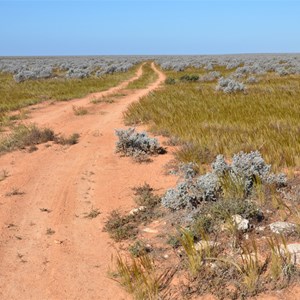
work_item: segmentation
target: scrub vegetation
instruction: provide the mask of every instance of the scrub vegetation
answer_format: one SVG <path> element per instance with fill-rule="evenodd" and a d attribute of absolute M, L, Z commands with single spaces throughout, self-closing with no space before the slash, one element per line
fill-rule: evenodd
<path fill-rule="evenodd" d="M 45 79 L 37 79 L 35 80 L 31 79 L 18 83 L 14 81 L 12 74 L 6 73 L 0 73 L 0 114 L 11 110 L 17 109 L 43 101 L 48 100 L 67 100 L 82 97 L 90 93 L 99 92 L 106 90 L 133 76 L 136 70 L 136 67 L 132 67 L 129 71 L 110 74 L 106 74 L 100 77 L 93 76 L 80 79 L 76 78 L 69 78 L 60 77 Z"/>
<path fill-rule="evenodd" d="M 174 144 L 177 148 L 176 156 L 180 165 L 175 171 L 181 178 L 175 187 L 167 190 L 155 208 L 163 212 L 158 220 L 147 225 L 157 229 L 157 223 L 162 224 L 156 236 L 146 238 L 140 233 L 142 225 L 136 227 L 134 240 L 138 240 L 138 245 L 146 245 L 147 251 L 131 251 L 137 248 L 137 241 L 128 248 L 131 258 L 127 260 L 118 252 L 115 263 L 115 278 L 137 299 L 141 299 L 140 292 L 154 276 L 142 268 L 141 260 L 151 260 L 156 274 L 169 274 L 164 287 L 142 296 L 147 299 L 164 299 L 166 289 L 171 299 L 193 299 L 199 295 L 213 294 L 217 299 L 246 299 L 263 293 L 286 288 L 299 280 L 299 204 L 299 184 L 293 172 L 300 163 L 299 115 L 300 103 L 300 71 L 298 59 L 282 59 L 265 56 L 251 59 L 236 57 L 236 61 L 220 58 L 203 61 L 195 57 L 190 59 L 162 58 L 156 59 L 166 74 L 164 87 L 132 104 L 124 114 L 127 125 L 148 124 L 153 133 L 166 135 L 170 139 L 169 146 Z M 289 170 L 289 176 L 281 172 Z M 131 286 L 133 282 L 137 282 L 136 287 Z"/>
<path fill-rule="evenodd" d="M 141 123 L 149 123 L 155 132 L 162 132 L 170 136 L 179 138 L 182 143 L 182 147 L 178 154 L 178 158 L 186 163 L 192 161 L 202 164 L 210 163 L 219 154 L 230 156 L 240 151 L 251 151 L 260 150 L 267 162 L 271 163 L 276 167 L 293 167 L 300 164 L 300 138 L 299 134 L 300 114 L 300 75 L 296 74 L 283 76 L 270 72 L 258 76 L 259 80 L 257 83 L 243 85 L 233 80 L 216 79 L 212 81 L 187 81 L 181 80 L 183 75 L 199 74 L 201 79 L 206 69 L 197 69 L 190 67 L 180 72 L 172 70 L 166 71 L 169 82 L 171 77 L 176 84 L 166 84 L 165 88 L 154 92 L 137 103 L 131 105 L 125 115 L 126 123 L 132 125 Z M 223 77 L 239 74 L 237 69 L 229 70 L 221 66 L 215 67 Z"/>
<path fill-rule="evenodd" d="M 160 158 L 157 154 L 175 153 L 176 162 L 166 168 L 167 176 L 177 176 L 177 182 L 166 190 L 156 189 L 146 182 L 131 188 L 134 207 L 129 211 L 124 211 L 124 206 L 112 211 L 107 216 L 103 229 L 114 241 L 117 254 L 113 258 L 113 270 L 108 274 L 136 299 L 192 299 L 209 294 L 218 299 L 246 299 L 277 290 L 282 290 L 298 283 L 300 276 L 300 182 L 299 178 L 300 148 L 300 55 L 237 55 L 233 56 L 171 56 L 116 58 L 115 62 L 101 58 L 63 61 L 57 67 L 51 58 L 40 67 L 37 62 L 25 64 L 26 68 L 14 68 L 19 64 L 6 61 L 0 65 L 1 92 L 5 96 L 0 108 L 3 113 L 26 105 L 31 101 L 41 101 L 45 99 L 65 100 L 91 91 L 108 88 L 133 75 L 139 63 L 144 63 L 142 76 L 114 95 L 94 100 L 94 103 L 103 102 L 113 103 L 119 96 L 130 94 L 130 89 L 143 89 L 158 78 L 151 66 L 153 60 L 167 76 L 159 88 L 137 102 L 132 103 L 124 114 L 125 123 L 132 127 L 122 129 L 108 128 L 115 137 L 115 152 L 121 156 L 115 155 L 113 159 L 125 160 L 127 169 L 132 162 L 124 157 L 131 157 L 136 162 L 158 163 Z M 79 137 L 78 133 L 65 138 L 46 128 L 39 128 L 35 125 L 11 125 L 0 141 L 0 153 L 27 148 L 32 152 L 38 144 L 49 142 L 64 144 L 76 144 Z M 74 119 L 83 121 L 91 115 L 91 108 L 73 106 Z M 133 127 L 139 124 L 146 124 L 154 135 L 163 135 L 169 139 L 161 145 L 160 139 Z M 84 218 L 101 222 L 100 211 L 92 207 L 90 211 L 83 214 Z M 24 193 L 15 188 L 5 195 L 22 199 Z M 8 182 L 11 175 L 3 168 L 0 174 L 0 181 Z M 7 121 L 26 118 L 26 113 L 2 118 Z M 131 169 L 147 172 L 148 165 L 140 164 Z M 52 236 L 56 232 L 48 227 L 46 234 Z M 43 95 L 44 98 L 31 98 L 32 95 Z M 154 183 L 159 186 L 160 182 L 154 177 Z M 152 177 L 158 175 L 151 169 Z"/>

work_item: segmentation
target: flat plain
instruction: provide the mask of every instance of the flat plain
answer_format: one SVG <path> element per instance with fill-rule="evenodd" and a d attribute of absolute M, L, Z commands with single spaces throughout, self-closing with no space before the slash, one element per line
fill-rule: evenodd
<path fill-rule="evenodd" d="M 268 55 L 194 56 L 147 56 L 0 58 L 0 292 L 1 299 L 267 299 L 296 299 L 299 295 L 300 229 L 300 55 Z"/>

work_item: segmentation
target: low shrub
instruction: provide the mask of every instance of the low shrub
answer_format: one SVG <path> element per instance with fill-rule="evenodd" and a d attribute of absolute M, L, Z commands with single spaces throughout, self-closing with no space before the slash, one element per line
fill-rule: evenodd
<path fill-rule="evenodd" d="M 88 110 L 85 108 L 81 106 L 78 107 L 74 106 L 73 107 L 73 111 L 76 116 L 80 116 L 85 115 L 88 113 Z"/>
<path fill-rule="evenodd" d="M 20 83 L 27 80 L 46 79 L 51 77 L 52 75 L 52 68 L 50 67 L 45 67 L 47 68 L 43 68 L 32 70 L 21 70 L 16 74 L 13 76 L 14 80 L 18 83 Z"/>
<path fill-rule="evenodd" d="M 219 199 L 229 198 L 236 199 L 246 199 L 256 187 L 256 183 L 259 182 L 262 184 L 274 184 L 280 188 L 286 184 L 286 176 L 283 174 L 276 175 L 270 172 L 271 166 L 266 164 L 258 151 L 247 153 L 241 152 L 233 156 L 231 165 L 226 163 L 222 155 L 217 156 L 216 160 L 211 164 L 212 172 L 193 178 L 186 178 L 173 189 L 169 189 L 162 199 L 162 205 L 172 210 L 189 209 L 194 209 L 203 201 L 215 201 Z"/>
<path fill-rule="evenodd" d="M 151 248 L 149 246 L 145 245 L 145 243 L 139 240 L 138 240 L 133 243 L 135 244 L 130 245 L 128 249 L 131 255 L 136 258 L 145 255 L 150 252 L 151 252 Z"/>
<path fill-rule="evenodd" d="M 168 77 L 167 79 L 166 77 L 165 84 L 172 85 L 176 83 L 175 79 L 170 77 Z"/>
<path fill-rule="evenodd" d="M 125 240 L 136 236 L 138 232 L 138 229 L 136 225 L 131 222 L 131 216 L 123 216 L 119 211 L 113 210 L 115 211 L 112 211 L 104 227 L 104 231 L 108 232 L 111 238 L 117 241 Z"/>
<path fill-rule="evenodd" d="M 107 220 L 103 229 L 105 231 L 109 233 L 110 237 L 116 241 L 126 240 L 128 239 L 135 238 L 139 231 L 139 227 L 141 224 L 145 225 L 149 223 L 154 219 L 160 218 L 164 214 L 158 209 L 154 209 L 157 207 L 148 207 L 141 210 L 137 209 L 134 213 L 125 214 L 121 214 L 120 212 L 116 210 L 112 211 Z"/>
<path fill-rule="evenodd" d="M 259 81 L 256 77 L 253 76 L 249 77 L 246 81 L 246 83 L 250 84 L 254 84 L 259 82 Z"/>
<path fill-rule="evenodd" d="M 44 128 L 40 129 L 35 125 L 19 125 L 15 127 L 11 133 L 0 140 L 0 153 L 8 152 L 13 151 L 17 149 L 24 149 L 28 146 L 30 152 L 37 150 L 36 145 L 52 141 L 59 144 L 66 145 L 72 145 L 77 143 L 79 138 L 79 134 L 75 133 L 70 136 L 71 137 L 65 138 L 66 137 L 56 135 L 53 130 L 48 128 Z"/>
<path fill-rule="evenodd" d="M 143 183 L 145 184 L 137 187 L 134 187 L 133 189 L 135 193 L 135 199 L 134 199 L 137 204 L 141 206 L 145 206 L 149 208 L 153 208 L 159 204 L 160 202 L 160 198 L 159 196 L 154 194 L 153 191 L 154 191 L 149 184 L 145 183 Z"/>
<path fill-rule="evenodd" d="M 180 81 L 185 82 L 194 82 L 199 80 L 199 76 L 197 75 L 184 75 L 180 77 Z"/>
<path fill-rule="evenodd" d="M 212 71 L 207 74 L 200 77 L 199 80 L 202 82 L 211 82 L 221 77 L 221 73 L 217 71 Z"/>
<path fill-rule="evenodd" d="M 35 125 L 25 126 L 27 125 L 19 125 L 14 127 L 12 133 L 5 137 L 0 141 L 0 152 L 7 152 L 12 151 L 18 149 L 23 149 L 28 146 L 36 145 L 50 141 L 55 141 L 55 136 L 54 131 L 48 128 L 40 129 Z"/>
<path fill-rule="evenodd" d="M 216 88 L 217 91 L 222 91 L 225 93 L 233 93 L 243 91 L 245 91 L 245 87 L 243 83 L 233 80 L 235 79 L 227 78 L 223 78 L 223 77 L 219 79 L 218 84 Z"/>
<path fill-rule="evenodd" d="M 93 208 L 89 211 L 91 212 L 85 213 L 84 219 L 85 218 L 89 219 L 93 219 L 95 218 L 100 214 L 102 213 L 98 210 L 100 209 L 95 209 Z"/>
<path fill-rule="evenodd" d="M 115 241 L 119 241 L 128 239 L 136 237 L 139 231 L 138 227 L 142 224 L 146 225 L 154 219 L 160 218 L 163 214 L 160 209 L 161 198 L 153 193 L 153 188 L 151 188 L 149 184 L 145 183 L 144 184 L 133 188 L 134 193 L 135 197 L 135 202 L 142 207 L 134 209 L 128 214 L 122 214 L 116 210 L 112 211 L 107 220 L 104 227 L 104 231 L 108 232 Z"/>
<path fill-rule="evenodd" d="M 136 132 L 134 128 L 127 129 L 121 129 L 115 131 L 117 136 L 119 140 L 116 143 L 116 153 L 121 153 L 126 156 L 132 156 L 135 160 L 140 162 L 145 161 L 149 161 L 149 155 L 161 154 L 165 152 L 165 151 L 158 143 L 157 139 L 148 137 L 147 132 L 142 132 L 140 133 Z"/>
<path fill-rule="evenodd" d="M 72 134 L 68 137 L 67 138 L 62 136 L 60 137 L 56 137 L 55 141 L 60 144 L 63 145 L 73 145 L 77 144 L 80 136 L 78 133 L 74 133 Z"/>

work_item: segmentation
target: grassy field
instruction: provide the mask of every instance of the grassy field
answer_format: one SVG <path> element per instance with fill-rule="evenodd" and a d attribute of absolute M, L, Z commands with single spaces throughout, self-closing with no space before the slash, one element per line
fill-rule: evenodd
<path fill-rule="evenodd" d="M 183 299 L 212 294 L 217 299 L 247 299 L 262 293 L 286 288 L 299 281 L 300 272 L 288 247 L 299 239 L 300 218 L 298 181 L 286 180 L 285 176 L 270 173 L 267 178 L 257 174 L 268 167 L 262 159 L 271 164 L 275 173 L 282 170 L 295 180 L 291 171 L 300 163 L 300 76 L 291 75 L 282 77 L 271 72 L 260 76 L 257 83 L 246 85 L 246 90 L 229 94 L 216 90 L 217 79 L 206 83 L 201 76 L 208 73 L 191 67 L 183 72 L 166 71 L 167 79 L 163 88 L 152 93 L 130 106 L 124 115 L 128 126 L 147 122 L 153 132 L 169 136 L 169 145 L 180 145 L 177 155 L 179 161 L 189 162 L 193 161 L 201 165 L 199 169 L 194 164 L 185 166 L 179 173 L 181 177 L 176 187 L 167 191 L 159 201 L 152 201 L 147 192 L 151 189 L 146 185 L 137 189 L 144 195 L 144 202 L 135 203 L 148 207 L 133 218 L 113 212 L 107 221 L 106 229 L 115 241 L 132 240 L 128 249 L 131 259 L 120 251 L 115 258 L 115 278 L 137 299 L 149 299 L 164 298 L 164 288 L 169 295 L 173 288 L 170 278 L 186 278 L 186 286 L 178 290 L 176 285 L 173 298 Z M 140 231 L 145 229 L 138 226 L 140 218 L 158 219 L 160 207 L 169 209 L 166 215 L 160 216 L 161 231 L 146 240 Z M 289 222 L 295 228 L 293 232 L 276 232 L 271 228 L 279 222 Z M 217 70 L 227 77 L 231 71 L 219 66 Z M 232 159 L 233 154 L 242 151 L 249 152 L 256 150 L 261 152 L 241 154 Z M 159 248 L 146 249 L 146 243 L 152 245 L 159 244 Z M 151 202 L 159 204 L 148 210 Z M 242 218 L 248 225 L 240 227 Z M 217 154 L 225 154 L 225 159 L 219 156 L 215 161 Z M 161 256 L 163 247 L 167 255 Z M 172 247 L 169 253 L 166 245 Z M 274 182 L 272 178 L 280 179 Z M 286 191 L 291 191 L 287 197 Z"/>
<path fill-rule="evenodd" d="M 138 66 L 137 66 L 128 71 L 128 72 L 105 75 L 100 78 L 93 77 L 81 79 L 73 79 L 57 78 L 38 80 L 30 80 L 20 83 L 15 82 L 11 74 L 0 73 L 0 114 L 8 111 L 18 109 L 33 104 L 46 100 L 65 100 L 82 97 L 90 93 L 103 91 L 117 85 L 121 82 L 128 79 L 134 75 Z"/>
<path fill-rule="evenodd" d="M 127 88 L 130 89 L 141 89 L 145 88 L 150 84 L 156 80 L 158 76 L 157 75 L 151 67 L 151 63 L 149 62 L 147 62 L 143 67 L 143 75 L 138 79 L 130 83 Z"/>
<path fill-rule="evenodd" d="M 166 71 L 167 76 L 176 79 L 176 84 L 166 85 L 165 89 L 157 91 L 137 103 L 132 104 L 125 114 L 127 124 L 135 124 L 141 122 L 150 123 L 153 130 L 166 133 L 172 136 L 179 137 L 184 144 L 178 155 L 180 160 L 204 163 L 211 162 L 217 154 L 224 153 L 227 157 L 240 151 L 260 150 L 267 162 L 271 163 L 276 167 L 292 167 L 300 163 L 299 157 L 300 149 L 300 77 L 291 75 L 283 77 L 270 73 L 261 78 L 257 84 L 247 85 L 246 93 L 227 94 L 215 91 L 216 82 L 182 82 L 178 79 L 185 74 L 194 74 L 203 75 L 205 70 L 189 69 L 184 72 Z M 229 71 L 219 66 L 218 70 L 224 75 L 228 75 Z"/>

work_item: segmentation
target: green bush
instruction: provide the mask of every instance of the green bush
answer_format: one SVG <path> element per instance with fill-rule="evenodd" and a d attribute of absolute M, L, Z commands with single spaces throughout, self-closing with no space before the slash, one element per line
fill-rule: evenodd
<path fill-rule="evenodd" d="M 199 76 L 197 75 L 184 75 L 180 77 L 180 81 L 185 82 L 194 82 L 199 80 Z"/>
<path fill-rule="evenodd" d="M 176 83 L 175 79 L 170 77 L 168 77 L 167 79 L 166 77 L 165 84 L 167 84 L 171 85 Z"/>

